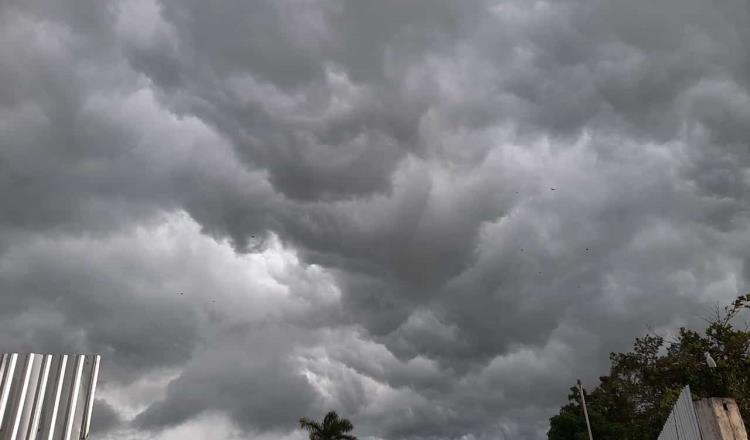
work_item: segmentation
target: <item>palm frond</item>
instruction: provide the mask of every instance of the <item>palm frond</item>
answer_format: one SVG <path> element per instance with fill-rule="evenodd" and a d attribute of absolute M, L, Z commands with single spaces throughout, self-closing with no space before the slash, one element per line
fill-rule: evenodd
<path fill-rule="evenodd" d="M 351 422 L 347 419 L 343 418 L 338 420 L 336 426 L 338 431 L 344 433 L 349 432 L 353 430 L 353 426 Z"/>
<path fill-rule="evenodd" d="M 352 423 L 348 419 L 340 418 L 335 411 L 329 411 L 324 417 L 322 422 L 317 422 L 308 418 L 304 417 L 299 420 L 300 427 L 309 432 L 309 440 L 358 440 L 356 437 L 346 434 L 354 429 Z"/>
<path fill-rule="evenodd" d="M 336 424 L 339 418 L 336 412 L 334 411 L 329 411 L 324 418 L 323 422 L 323 426 L 327 428 L 326 429 L 331 427 Z"/>
<path fill-rule="evenodd" d="M 323 427 L 317 422 L 308 418 L 304 417 L 299 420 L 301 428 L 306 430 L 312 434 L 319 433 L 323 431 Z"/>

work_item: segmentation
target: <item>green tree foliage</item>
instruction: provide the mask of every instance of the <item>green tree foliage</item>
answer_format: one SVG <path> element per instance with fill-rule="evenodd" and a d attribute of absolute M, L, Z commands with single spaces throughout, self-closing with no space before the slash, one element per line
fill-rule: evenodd
<path fill-rule="evenodd" d="M 702 334 L 693 330 L 681 328 L 677 337 L 669 342 L 654 334 L 637 339 L 630 353 L 610 353 L 611 367 L 609 375 L 600 377 L 600 384 L 585 396 L 593 435 L 596 440 L 633 440 L 656 439 L 683 387 L 690 384 L 693 399 L 712 397 L 733 397 L 737 402 L 746 425 L 750 425 L 750 331 L 736 328 L 732 321 L 741 310 L 750 308 L 750 294 L 740 297 L 722 313 L 718 312 Z M 549 440 L 589 440 L 577 388 L 570 387 L 569 401 L 550 421 Z M 718 364 L 716 369 L 708 368 L 703 352 L 709 352 Z"/>
<path fill-rule="evenodd" d="M 321 423 L 315 421 L 304 417 L 299 420 L 300 427 L 308 431 L 310 440 L 357 440 L 357 437 L 347 434 L 353 430 L 353 425 L 348 419 L 340 418 L 335 411 L 329 411 L 326 415 Z"/>

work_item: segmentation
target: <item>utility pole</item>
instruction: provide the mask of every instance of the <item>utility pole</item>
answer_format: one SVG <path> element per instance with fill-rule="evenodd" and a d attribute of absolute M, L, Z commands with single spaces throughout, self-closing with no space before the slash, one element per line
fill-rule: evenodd
<path fill-rule="evenodd" d="M 577 385 L 582 404 L 583 409 L 588 431 L 589 440 L 593 440 L 593 438 L 589 420 L 586 405 L 584 394 L 581 383 L 580 379 L 578 380 L 577 381 Z"/>

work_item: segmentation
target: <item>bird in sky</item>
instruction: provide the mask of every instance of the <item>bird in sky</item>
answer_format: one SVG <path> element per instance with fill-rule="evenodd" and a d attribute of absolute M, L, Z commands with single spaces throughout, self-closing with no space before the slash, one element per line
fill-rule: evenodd
<path fill-rule="evenodd" d="M 715 361 L 708 352 L 704 352 L 704 355 L 709 368 L 713 368 L 712 369 L 717 367 L 717 365 Z"/>

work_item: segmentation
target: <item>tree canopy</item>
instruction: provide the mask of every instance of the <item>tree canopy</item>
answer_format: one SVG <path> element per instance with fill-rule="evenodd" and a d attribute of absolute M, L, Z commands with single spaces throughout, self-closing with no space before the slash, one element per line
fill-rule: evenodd
<path fill-rule="evenodd" d="M 640 440 L 657 438 L 682 388 L 689 384 L 695 400 L 708 397 L 730 397 L 736 399 L 746 425 L 750 426 L 750 338 L 750 330 L 737 328 L 732 319 L 742 310 L 750 307 L 750 294 L 737 298 L 733 304 L 716 313 L 716 317 L 702 333 L 681 327 L 677 336 L 667 342 L 664 337 L 651 334 L 636 339 L 632 352 L 610 354 L 611 367 L 608 375 L 600 377 L 600 384 L 585 396 L 593 435 L 596 440 Z M 589 440 L 577 388 L 571 386 L 567 404 L 550 421 L 549 440 Z M 718 367 L 710 370 L 703 355 L 708 351 L 716 361 Z"/>
<path fill-rule="evenodd" d="M 308 431 L 310 440 L 357 440 L 357 437 L 347 434 L 353 430 L 353 425 L 348 419 L 340 418 L 335 411 L 330 411 L 325 416 L 322 422 L 318 422 L 304 417 L 299 420 L 300 427 Z"/>

